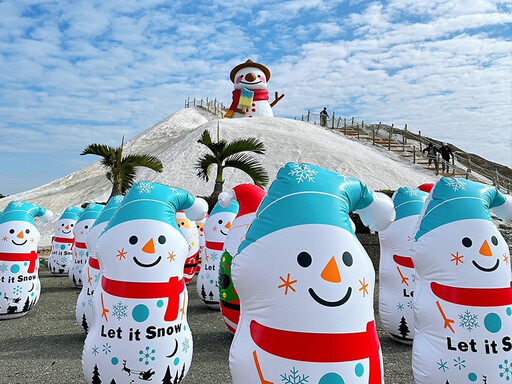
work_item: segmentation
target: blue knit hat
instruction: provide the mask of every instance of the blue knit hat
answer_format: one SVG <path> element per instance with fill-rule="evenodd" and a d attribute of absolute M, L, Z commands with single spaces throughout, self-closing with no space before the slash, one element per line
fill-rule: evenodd
<path fill-rule="evenodd" d="M 0 215 L 0 224 L 11 221 L 26 221 L 34 224 L 34 217 L 40 217 L 41 221 L 48 222 L 54 214 L 49 210 L 47 210 L 40 206 L 28 202 L 20 201 L 11 201 Z"/>
<path fill-rule="evenodd" d="M 246 238 L 239 247 L 239 252 L 253 242 L 262 237 L 271 233 L 286 228 L 306 224 L 326 224 L 341 227 L 355 235 L 354 231 L 350 222 L 349 211 L 363 210 L 374 202 L 374 193 L 362 182 L 357 179 L 350 177 L 309 164 L 288 163 L 279 172 L 259 207 L 254 221 L 247 232 Z M 390 210 L 392 210 L 392 202 L 387 196 L 389 203 Z"/>
<path fill-rule="evenodd" d="M 229 206 L 225 208 L 221 206 L 219 202 L 216 203 L 210 214 L 210 216 L 212 216 L 217 213 L 224 212 L 232 213 L 236 215 L 237 214 L 239 209 L 239 205 L 237 201 L 233 200 Z"/>
<path fill-rule="evenodd" d="M 59 220 L 65 219 L 69 219 L 77 221 L 82 213 L 84 209 L 77 207 L 73 206 L 69 206 L 71 207 L 66 208 L 62 215 L 60 216 Z"/>
<path fill-rule="evenodd" d="M 92 219 L 96 220 L 105 207 L 104 205 L 100 204 L 90 203 L 92 204 L 88 204 L 79 217 L 77 221 L 77 224 L 85 220 L 90 220 Z"/>
<path fill-rule="evenodd" d="M 91 228 L 91 229 L 97 225 L 110 220 L 123 201 L 124 197 L 123 195 L 117 195 L 110 198 L 110 199 L 96 220 Z"/>
<path fill-rule="evenodd" d="M 418 215 L 422 212 L 428 193 L 422 191 L 416 188 L 408 187 L 400 187 L 393 195 L 392 199 L 393 201 L 396 214 L 396 221 L 406 217 L 414 215 Z"/>
<path fill-rule="evenodd" d="M 510 211 L 510 203 L 495 187 L 464 179 L 442 177 L 435 185 L 431 192 L 429 197 L 426 202 L 426 207 L 423 215 L 420 220 L 417 231 L 415 235 L 416 240 L 428 232 L 436 228 L 449 223 L 462 220 L 477 219 L 493 221 L 489 209 L 494 208 L 496 212 L 501 209 Z M 502 209 L 506 204 L 508 209 Z"/>
<path fill-rule="evenodd" d="M 107 225 L 105 231 L 119 224 L 130 221 L 143 219 L 158 220 L 166 223 L 174 227 L 179 231 L 179 228 L 176 222 L 175 215 L 178 210 L 185 210 L 186 214 L 188 209 L 194 209 L 195 197 L 186 191 L 157 183 L 146 181 L 142 181 L 133 185 L 123 200 L 121 204 Z M 193 220 L 197 219 L 194 215 L 186 215 Z"/>

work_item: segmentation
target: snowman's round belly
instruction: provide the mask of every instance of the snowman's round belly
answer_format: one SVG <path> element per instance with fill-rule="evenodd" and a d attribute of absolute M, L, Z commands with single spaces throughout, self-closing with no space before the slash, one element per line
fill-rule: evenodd
<path fill-rule="evenodd" d="M 252 107 L 248 108 L 247 113 L 243 114 L 236 112 L 234 116 L 237 117 L 274 117 L 273 112 L 268 101 L 254 101 Z M 238 108 L 242 109 L 241 108 L 240 105 Z"/>

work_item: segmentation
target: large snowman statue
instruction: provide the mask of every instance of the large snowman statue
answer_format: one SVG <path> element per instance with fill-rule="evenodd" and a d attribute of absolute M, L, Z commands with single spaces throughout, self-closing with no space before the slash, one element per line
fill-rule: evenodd
<path fill-rule="evenodd" d="M 218 285 L 220 261 L 223 253 L 225 240 L 238 211 L 238 202 L 234 201 L 227 207 L 223 207 L 217 202 L 210 214 L 204 225 L 205 243 L 205 249 L 201 267 L 197 280 L 197 292 L 199 296 L 208 307 L 215 309 L 220 309 L 219 298 L 219 289 Z"/>
<path fill-rule="evenodd" d="M 87 383 L 140 383 L 149 381 L 161 383 L 180 383 L 188 372 L 192 357 L 192 336 L 187 320 L 188 295 L 183 276 L 184 265 L 188 251 L 188 245 L 177 225 L 175 215 L 177 211 L 184 210 L 190 219 L 200 219 L 208 207 L 195 203 L 195 197 L 184 190 L 146 181 L 134 184 L 98 239 L 96 250 L 101 269 L 101 282 L 96 288 L 93 298 L 93 321 L 85 342 L 82 361 L 84 376 Z"/>
<path fill-rule="evenodd" d="M 104 208 L 104 205 L 92 203 L 87 205 L 87 206 L 81 214 L 76 223 L 73 229 L 75 240 L 75 245 L 73 255 L 73 261 L 69 270 L 69 278 L 74 283 L 77 288 L 81 288 L 83 282 L 82 271 L 87 262 L 89 254 L 86 242 L 86 237 L 94 223 Z"/>
<path fill-rule="evenodd" d="M 256 63 L 249 59 L 244 63 L 242 63 L 233 68 L 230 74 L 230 78 L 234 85 L 233 98 L 232 103 L 225 117 L 229 118 L 252 117 L 274 117 L 272 107 L 284 97 L 284 95 L 278 96 L 278 92 L 275 93 L 275 100 L 270 104 L 269 99 L 267 85 L 271 75 L 269 69 L 260 63 Z"/>
<path fill-rule="evenodd" d="M 201 268 L 202 260 L 204 258 L 205 248 L 205 244 L 206 242 L 204 234 L 204 225 L 209 215 L 206 213 L 204 218 L 201 220 L 197 220 L 196 222 L 196 226 L 198 230 L 199 238 L 199 247 L 198 260 L 198 264 L 196 268 L 196 273 L 200 273 L 199 272 Z"/>
<path fill-rule="evenodd" d="M 199 254 L 199 232 L 195 222 L 187 218 L 184 211 L 178 211 L 176 214 L 176 220 L 179 228 L 186 240 L 188 245 L 188 253 L 184 268 L 184 275 L 185 283 L 189 283 L 193 278 L 197 270 Z"/>
<path fill-rule="evenodd" d="M 83 211 L 83 209 L 75 206 L 71 206 L 66 208 L 54 226 L 54 236 L 52 242 L 52 246 L 51 253 L 48 260 L 48 267 L 54 276 L 69 276 L 69 271 L 72 266 L 75 240 L 73 229 L 79 217 Z"/>
<path fill-rule="evenodd" d="M 361 181 L 313 165 L 289 163 L 279 171 L 262 203 L 233 261 L 232 278 L 241 301 L 241 318 L 230 349 L 230 367 L 234 384 L 278 383 L 285 382 L 372 384 L 383 384 L 383 374 L 381 352 L 374 319 L 373 300 L 375 273 L 370 259 L 355 235 L 349 217 L 350 210 L 358 213 L 363 223 L 373 231 L 382 231 L 394 220 L 394 211 L 391 199 L 385 195 L 373 192 Z"/>
<path fill-rule="evenodd" d="M 414 288 L 417 277 L 414 271 L 414 266 L 409 251 L 412 240 L 412 233 L 428 194 L 416 188 L 408 187 L 401 187 L 393 195 L 392 199 L 394 204 L 396 215 L 395 221 L 386 229 L 379 232 L 380 251 L 379 274 L 379 312 L 380 318 L 387 332 L 397 340 L 406 344 L 412 344 L 414 333 L 414 321 L 413 304 Z"/>
<path fill-rule="evenodd" d="M 52 216 L 52 212 L 37 205 L 22 201 L 11 201 L 0 216 L 0 320 L 16 318 L 25 315 L 39 300 L 41 287 L 38 275 L 39 263 L 37 249 L 40 239 L 40 234 L 34 223 L 34 218 L 39 217 L 41 221 L 48 222 Z"/>
<path fill-rule="evenodd" d="M 230 191 L 219 194 L 219 204 L 225 207 L 229 206 L 233 200 L 237 201 L 239 205 L 238 213 L 232 224 L 224 244 L 224 252 L 221 259 L 219 273 L 219 292 L 221 312 L 224 321 L 229 330 L 234 334 L 238 325 L 240 314 L 240 301 L 232 280 L 231 275 L 232 259 L 236 254 L 239 246 L 244 239 L 248 229 L 255 217 L 257 209 L 265 195 L 265 191 L 261 188 L 253 184 L 242 184 L 236 186 Z"/>
<path fill-rule="evenodd" d="M 92 310 L 93 295 L 101 275 L 99 262 L 96 253 L 96 247 L 98 238 L 105 228 L 109 221 L 120 206 L 124 197 L 123 195 L 112 196 L 90 229 L 86 236 L 86 244 L 89 255 L 88 259 L 83 267 L 81 275 L 83 278 L 83 285 L 77 301 L 76 312 L 76 316 L 77 322 L 86 334 L 90 327 L 90 323 L 93 317 Z"/>
<path fill-rule="evenodd" d="M 498 217 L 507 220 L 512 219 L 512 199 L 503 195 L 494 187 L 458 178 L 442 178 L 435 185 L 425 203 L 424 209 L 413 233 L 414 240 L 411 247 L 411 254 L 419 279 L 416 285 L 414 301 L 415 329 L 412 364 L 416 384 L 509 383 L 512 379 L 512 297 L 510 256 L 508 246 L 491 218 L 490 209 L 494 210 Z"/>

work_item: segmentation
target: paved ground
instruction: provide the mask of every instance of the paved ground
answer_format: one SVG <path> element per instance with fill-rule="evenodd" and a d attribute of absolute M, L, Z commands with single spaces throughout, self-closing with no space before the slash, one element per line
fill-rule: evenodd
<path fill-rule="evenodd" d="M 83 384 L 81 359 L 84 336 L 75 319 L 75 307 L 79 292 L 67 277 L 54 277 L 45 266 L 41 265 L 40 275 L 42 291 L 39 303 L 24 317 L 0 322 L 0 384 Z M 195 278 L 189 288 L 190 296 L 188 320 L 194 339 L 194 353 L 191 367 L 183 382 L 185 384 L 214 384 L 231 383 L 228 361 L 229 350 L 232 337 L 222 320 L 219 312 L 207 308 L 195 293 Z M 384 332 L 381 323 L 377 321 L 378 329 L 383 352 L 386 384 L 413 384 L 411 364 L 411 347 L 400 344 L 394 341 Z"/>

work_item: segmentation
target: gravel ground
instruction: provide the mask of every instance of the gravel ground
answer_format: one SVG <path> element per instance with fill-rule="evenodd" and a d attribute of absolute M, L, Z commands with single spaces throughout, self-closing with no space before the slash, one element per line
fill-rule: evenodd
<path fill-rule="evenodd" d="M 81 359 L 84 335 L 75 320 L 75 307 L 79 292 L 67 277 L 54 277 L 42 263 L 40 271 L 42 290 L 40 301 L 28 314 L 20 318 L 0 322 L 0 384 L 28 384 L 85 383 L 82 376 Z M 195 278 L 189 285 L 190 296 L 188 315 L 188 321 L 194 337 L 194 353 L 191 368 L 182 383 L 187 384 L 208 384 L 231 383 L 228 361 L 229 352 L 232 336 L 225 326 L 219 312 L 206 307 L 195 293 Z M 377 325 L 383 353 L 386 384 L 404 384 L 413 383 L 411 363 L 411 347 L 396 342 L 387 335 L 377 316 Z"/>

